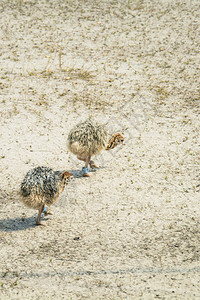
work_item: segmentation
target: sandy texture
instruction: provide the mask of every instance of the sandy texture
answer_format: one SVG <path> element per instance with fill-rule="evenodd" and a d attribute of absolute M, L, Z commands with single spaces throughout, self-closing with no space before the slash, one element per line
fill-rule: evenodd
<path fill-rule="evenodd" d="M 173 1 L 169 0 L 118 1 L 100 0 L 83 1 L 61 0 L 0 0 L 0 90 L 0 120 L 1 124 L 0 141 L 0 299 L 179 299 L 200 299 L 200 212 L 199 207 L 200 191 L 199 155 L 200 47 L 200 0 Z M 20 183 L 28 170 L 39 165 L 45 165 L 57 170 L 68 170 L 76 177 L 66 188 L 59 201 L 52 209 L 54 215 L 43 218 L 46 227 L 34 226 L 37 212 L 27 208 L 20 203 L 17 193 Z M 81 178 L 80 173 L 83 164 L 67 151 L 66 142 L 69 131 L 78 122 L 90 116 L 104 123 L 110 133 L 121 132 L 126 140 L 126 146 L 103 152 L 95 160 L 102 167 L 92 174 L 92 178 Z"/>

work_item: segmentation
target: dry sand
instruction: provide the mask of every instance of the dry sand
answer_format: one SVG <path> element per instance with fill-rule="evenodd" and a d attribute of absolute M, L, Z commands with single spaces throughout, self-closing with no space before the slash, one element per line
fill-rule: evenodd
<path fill-rule="evenodd" d="M 0 299 L 191 299 L 200 299 L 200 212 L 199 207 L 200 191 L 199 155 L 200 47 L 200 0 L 113 1 L 105 0 L 76 1 L 70 0 L 0 0 L 0 7 L 0 93 L 1 125 L 0 142 Z M 59 201 L 52 209 L 54 214 L 43 220 L 46 226 L 34 226 L 37 212 L 23 206 L 17 195 L 20 183 L 28 170 L 39 165 L 44 165 L 59 170 L 69 170 L 76 177 L 66 188 Z M 126 140 L 126 146 L 104 152 L 95 159 L 102 166 L 88 178 L 81 178 L 80 173 L 83 164 L 67 151 L 66 142 L 69 130 L 79 121 L 91 116 L 106 125 L 110 133 L 121 132 Z"/>

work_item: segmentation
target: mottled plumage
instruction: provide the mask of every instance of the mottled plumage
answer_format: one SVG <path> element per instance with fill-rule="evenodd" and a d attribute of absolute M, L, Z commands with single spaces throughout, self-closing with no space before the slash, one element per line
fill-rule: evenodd
<path fill-rule="evenodd" d="M 91 161 L 91 157 L 98 154 L 103 150 L 109 150 L 122 143 L 123 145 L 124 139 L 119 133 L 113 135 L 109 141 L 109 139 L 106 130 L 104 126 L 94 121 L 89 119 L 76 125 L 70 132 L 68 136 L 67 146 L 70 151 L 77 156 L 77 158 L 85 162 L 85 167 L 82 169 L 86 169 L 86 171 L 83 175 L 88 177 L 87 173 L 88 163 L 92 167 L 96 167 L 95 162 Z"/>
<path fill-rule="evenodd" d="M 24 179 L 21 184 L 20 190 L 21 200 L 25 205 L 31 208 L 40 210 L 37 219 L 37 224 L 40 224 L 40 217 L 45 205 L 50 206 L 58 200 L 59 195 L 63 192 L 65 185 L 70 177 L 72 176 L 70 173 L 66 172 L 55 171 L 49 168 L 41 166 L 43 167 L 37 167 L 29 171 L 26 175 Z"/>
<path fill-rule="evenodd" d="M 108 141 L 108 137 L 105 128 L 101 125 L 93 121 L 89 120 L 85 121 L 87 122 L 83 122 L 76 125 L 70 132 L 68 138 L 68 147 L 71 152 L 76 155 L 84 159 L 90 156 L 98 154 L 100 151 L 106 148 Z"/>

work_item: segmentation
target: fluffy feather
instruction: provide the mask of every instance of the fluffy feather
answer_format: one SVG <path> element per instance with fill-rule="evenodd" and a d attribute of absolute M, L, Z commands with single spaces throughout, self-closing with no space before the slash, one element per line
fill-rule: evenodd
<path fill-rule="evenodd" d="M 70 132 L 68 136 L 67 144 L 69 151 L 76 155 L 78 159 L 79 159 L 85 162 L 85 166 L 82 170 L 83 176 L 89 177 L 88 170 L 88 163 L 93 168 L 98 167 L 91 159 L 91 157 L 99 153 L 103 150 L 109 150 L 120 144 L 123 144 L 124 138 L 118 133 L 113 135 L 109 141 L 109 139 L 106 130 L 104 126 L 90 119 L 87 120 L 76 125 Z"/>
<path fill-rule="evenodd" d="M 20 200 L 27 206 L 34 209 L 38 209 L 40 215 L 44 206 L 45 205 L 50 206 L 58 200 L 59 196 L 63 191 L 66 183 L 68 179 L 72 176 L 70 173 L 66 172 L 55 171 L 49 168 L 41 166 L 43 167 L 37 167 L 29 171 L 22 182 L 20 188 Z M 40 222 L 40 216 L 39 216 L 38 225 Z"/>

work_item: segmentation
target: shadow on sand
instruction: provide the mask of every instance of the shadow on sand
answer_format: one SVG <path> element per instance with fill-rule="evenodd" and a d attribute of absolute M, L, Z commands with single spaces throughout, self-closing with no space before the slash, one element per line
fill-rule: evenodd
<path fill-rule="evenodd" d="M 83 176 L 82 177 L 82 173 L 81 169 L 77 170 L 68 170 L 70 171 L 66 170 L 74 176 L 74 179 L 78 178 L 82 178 Z M 89 173 L 95 173 L 99 171 L 97 170 L 105 169 L 105 167 L 100 166 L 97 168 L 93 168 L 95 169 L 89 168 Z"/>
<path fill-rule="evenodd" d="M 37 215 L 33 215 L 32 217 L 19 217 L 15 218 L 5 219 L 0 220 L 0 231 L 5 232 L 9 232 L 20 231 L 27 230 L 25 229 L 36 227 L 36 221 Z M 82 176 L 81 170 L 69 170 L 69 171 L 74 177 L 73 181 L 74 180 L 78 179 L 76 178 L 81 178 Z M 43 222 L 49 218 L 47 217 L 42 216 L 42 220 Z M 90 169 L 91 174 L 92 173 L 96 172 L 96 169 Z M 103 169 L 103 167 L 98 168 L 101 169 Z M 6 197 L 5 196 L 6 201 L 8 201 Z"/>
<path fill-rule="evenodd" d="M 0 231 L 7 232 L 22 231 L 27 229 L 30 228 L 38 227 L 36 224 L 36 216 L 31 216 L 33 217 L 21 217 L 0 220 Z M 43 222 L 49 218 L 47 217 L 43 217 L 42 220 Z"/>

